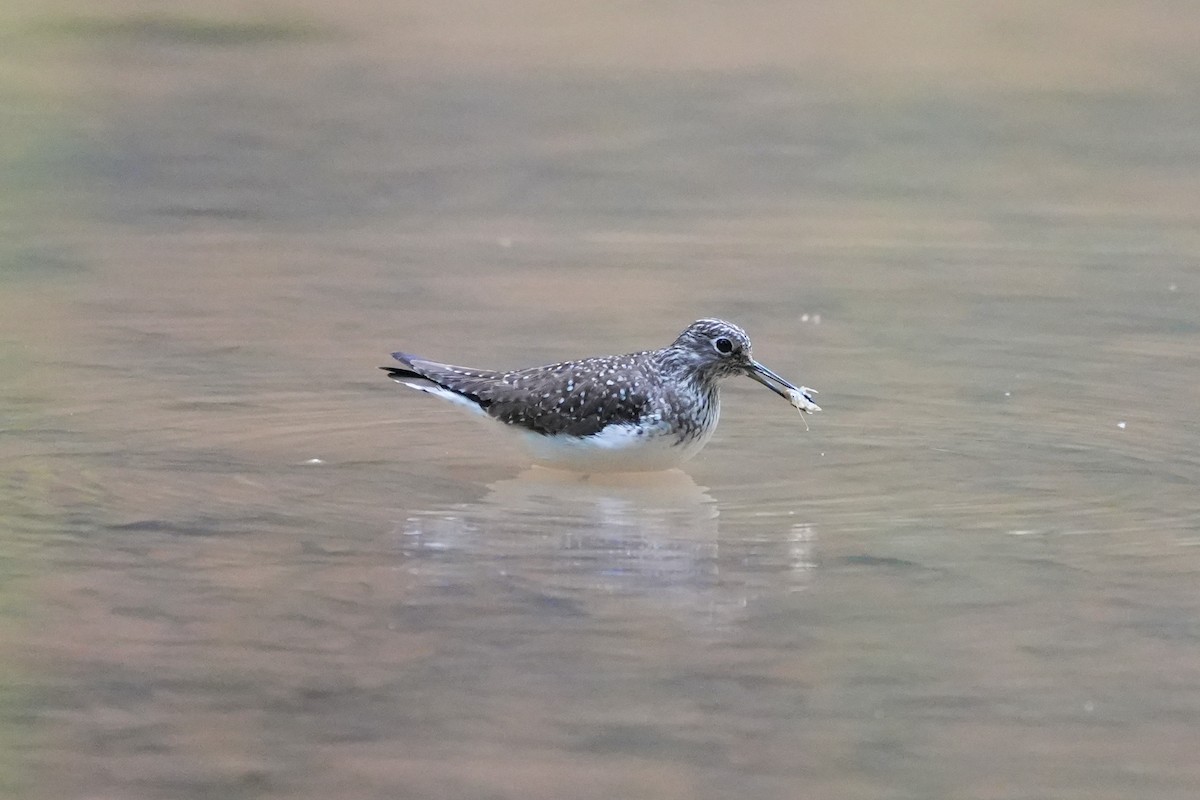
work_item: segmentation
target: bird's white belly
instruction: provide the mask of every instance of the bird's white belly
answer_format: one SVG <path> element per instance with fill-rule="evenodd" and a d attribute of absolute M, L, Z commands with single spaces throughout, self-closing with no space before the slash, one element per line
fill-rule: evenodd
<path fill-rule="evenodd" d="M 683 438 L 666 423 L 661 421 L 648 421 L 640 426 L 626 423 L 610 425 L 592 436 L 544 435 L 512 425 L 502 425 L 516 435 L 538 465 L 579 472 L 641 472 L 671 469 L 691 459 L 706 445 L 716 428 L 720 411 L 719 398 L 713 397 L 701 429 Z M 411 388 L 440 397 L 484 418 L 491 419 L 479 405 L 447 389 L 405 381 L 400 381 Z"/>
<path fill-rule="evenodd" d="M 705 446 L 715 428 L 715 424 L 708 426 L 696 436 L 680 440 L 679 435 L 662 427 L 640 428 L 627 424 L 608 426 L 595 435 L 584 437 L 558 435 L 550 436 L 520 430 L 521 439 L 536 463 L 544 466 L 581 472 L 638 472 L 670 469 L 688 461 Z"/>

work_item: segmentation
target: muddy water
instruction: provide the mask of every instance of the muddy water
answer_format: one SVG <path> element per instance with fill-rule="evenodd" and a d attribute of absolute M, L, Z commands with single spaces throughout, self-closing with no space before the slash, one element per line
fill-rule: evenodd
<path fill-rule="evenodd" d="M 1063 4 L 973 16 L 936 1 L 914 16 L 871 2 L 824 10 L 661 4 L 620 10 L 518 4 L 508 13 L 363 2 L 213 7 L 202 18 L 117 2 L 104 10 L 52 7 L 8 34 L 5 228 L 0 289 L 5 510 L 0 591 L 0 787 L 14 797 L 796 798 L 1193 798 L 1200 792 L 1200 424 L 1200 191 L 1198 14 L 1176 3 Z M 478 366 L 511 366 L 661 345 L 696 316 L 736 319 L 755 337 L 757 358 L 789 378 L 819 388 L 824 409 L 807 432 L 787 405 L 749 380 L 728 385 L 719 433 L 689 469 L 650 478 L 584 481 L 530 468 L 506 439 L 429 398 L 405 393 L 377 372 L 394 348 Z"/>

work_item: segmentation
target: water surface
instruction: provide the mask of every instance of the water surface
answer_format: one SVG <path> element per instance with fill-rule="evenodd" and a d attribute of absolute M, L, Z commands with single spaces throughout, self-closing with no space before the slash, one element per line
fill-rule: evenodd
<path fill-rule="evenodd" d="M 828 13 L 714 3 L 565 11 L 529 3 L 507 13 L 364 2 L 220 8 L 195 17 L 122 2 L 99 11 L 60 6 L 22 23 L 8 105 L 23 123 L 6 134 L 5 240 L 0 280 L 4 479 L 0 787 L 18 797 L 796 798 L 1193 798 L 1200 790 L 1200 506 L 1199 345 L 1200 153 L 1195 11 L 1166 1 L 966 15 L 948 2 L 899 18 L 882 2 Z M 771 369 L 822 391 L 809 432 L 788 405 L 748 380 L 728 384 L 719 433 L 687 471 L 622 481 L 532 471 L 507 439 L 429 398 L 401 391 L 376 370 L 396 348 L 469 365 L 506 367 L 663 345 L 694 318 L 717 315 L 742 323 Z"/>

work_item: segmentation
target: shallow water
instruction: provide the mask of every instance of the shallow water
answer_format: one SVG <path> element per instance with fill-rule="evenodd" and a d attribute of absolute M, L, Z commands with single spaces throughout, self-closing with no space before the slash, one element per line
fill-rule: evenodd
<path fill-rule="evenodd" d="M 5 507 L 0 598 L 0 790 L 18 797 L 796 798 L 1194 798 L 1200 790 L 1200 432 L 1195 409 L 1200 378 L 1200 156 L 1196 11 L 1170 2 L 999 11 L 979 20 L 936 2 L 919 18 L 892 18 L 889 4 L 850 4 L 864 14 L 702 5 L 565 11 L 521 3 L 514 14 L 365 2 L 219 9 L 199 19 L 114 3 L 100 16 L 64 6 L 22 23 L 8 105 L 22 124 L 8 127 L 0 299 Z M 466 365 L 507 367 L 663 345 L 692 319 L 715 314 L 742 323 L 772 370 L 822 391 L 808 432 L 785 402 L 748 380 L 728 384 L 717 436 L 684 473 L 583 480 L 529 467 L 506 438 L 430 398 L 402 391 L 375 369 L 398 347 Z"/>

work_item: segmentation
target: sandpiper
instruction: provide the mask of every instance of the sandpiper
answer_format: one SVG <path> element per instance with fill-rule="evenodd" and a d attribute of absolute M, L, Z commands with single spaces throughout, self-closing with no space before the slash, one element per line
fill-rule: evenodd
<path fill-rule="evenodd" d="M 393 380 L 415 389 L 444 398 L 479 415 L 490 417 L 520 435 L 538 465 L 582 472 L 624 472 L 663 470 L 678 466 L 698 453 L 712 436 L 719 419 L 719 382 L 728 376 L 745 375 L 770 388 L 803 413 L 819 411 L 807 387 L 796 387 L 751 357 L 751 339 L 740 327 L 720 319 L 703 319 L 690 324 L 668 347 L 622 355 L 595 357 L 505 372 L 448 365 L 401 352 L 391 354 L 403 366 L 383 368 Z"/>

